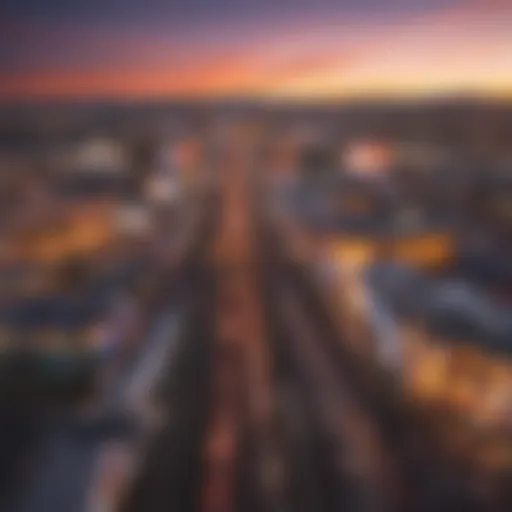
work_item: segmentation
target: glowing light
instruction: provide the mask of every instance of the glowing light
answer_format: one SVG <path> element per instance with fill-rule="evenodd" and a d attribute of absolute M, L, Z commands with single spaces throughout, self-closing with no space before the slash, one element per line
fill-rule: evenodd
<path fill-rule="evenodd" d="M 343 156 L 343 160 L 347 170 L 354 173 L 364 175 L 377 175 L 389 171 L 394 159 L 394 155 L 391 147 L 383 143 L 372 141 L 358 141 L 349 146 Z"/>

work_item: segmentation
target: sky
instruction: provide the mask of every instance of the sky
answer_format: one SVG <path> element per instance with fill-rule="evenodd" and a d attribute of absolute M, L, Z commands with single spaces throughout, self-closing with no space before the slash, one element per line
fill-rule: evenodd
<path fill-rule="evenodd" d="M 191 98 L 240 96 L 245 97 L 317 99 L 375 96 L 397 97 L 460 93 L 512 97 L 512 0 L 144 0 L 3 0 L 0 4 L 0 98 L 81 97 L 147 98 L 175 96 Z"/>

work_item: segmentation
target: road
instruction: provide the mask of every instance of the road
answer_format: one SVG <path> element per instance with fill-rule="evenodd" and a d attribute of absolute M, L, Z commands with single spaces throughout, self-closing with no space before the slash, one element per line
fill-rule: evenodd
<path fill-rule="evenodd" d="M 201 296 L 191 324 L 180 375 L 173 373 L 166 402 L 168 421 L 153 442 L 143 468 L 121 510 L 126 512 L 171 510 L 190 511 L 299 511 L 303 512 L 356 511 L 500 511 L 496 502 L 490 502 L 440 450 L 422 420 L 399 397 L 387 379 L 365 367 L 348 351 L 346 343 L 332 324 L 309 272 L 286 257 L 283 234 L 277 231 L 247 167 L 230 151 L 224 156 L 221 195 L 222 211 L 212 236 L 211 257 L 206 258 Z"/>
<path fill-rule="evenodd" d="M 488 500 L 436 444 L 425 422 L 399 397 L 389 381 L 354 357 L 339 330 L 332 324 L 319 289 L 313 283 L 310 272 L 288 257 L 286 235 L 274 224 L 256 174 L 240 152 L 228 145 L 219 158 L 218 189 L 205 209 L 204 225 L 197 233 L 185 266 L 177 275 L 172 300 L 160 312 L 142 351 L 125 377 L 112 389 L 110 407 L 116 410 L 121 401 L 140 420 L 139 429 L 125 442 L 124 451 L 132 454 L 100 473 L 95 472 L 103 444 L 94 439 L 71 439 L 69 431 L 52 431 L 44 445 L 48 451 L 44 464 L 48 469 L 14 512 L 155 512 L 175 510 L 181 512 L 327 512 L 343 510 L 350 512 L 486 512 L 507 510 Z M 124 464 L 133 466 L 120 478 L 110 477 Z"/>

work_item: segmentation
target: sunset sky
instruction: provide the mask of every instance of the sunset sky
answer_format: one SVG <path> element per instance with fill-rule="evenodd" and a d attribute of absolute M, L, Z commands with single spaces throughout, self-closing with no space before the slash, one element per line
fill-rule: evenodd
<path fill-rule="evenodd" d="M 512 0 L 179 0 L 3 0 L 0 9 L 0 98 L 65 97 L 106 97 L 135 98 L 176 96 L 190 97 L 254 96 L 268 98 L 340 98 L 366 96 L 419 96 L 443 93 L 471 93 L 487 95 L 512 96 Z"/>

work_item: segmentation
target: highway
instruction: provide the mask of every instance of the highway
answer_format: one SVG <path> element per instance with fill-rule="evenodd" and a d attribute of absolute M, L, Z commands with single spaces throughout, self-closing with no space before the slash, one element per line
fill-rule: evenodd
<path fill-rule="evenodd" d="M 490 497 L 472 484 L 470 477 L 438 447 L 423 419 L 402 400 L 387 378 L 351 354 L 340 330 L 331 321 L 323 297 L 307 269 L 288 257 L 286 236 L 273 221 L 257 173 L 236 147 L 226 146 L 217 163 L 218 184 L 202 204 L 202 214 L 195 229 L 189 230 L 173 272 L 166 275 L 140 350 L 104 393 L 99 418 L 127 415 L 122 435 L 107 437 L 84 435 L 73 421 L 50 425 L 31 465 L 32 472 L 10 512 L 333 512 L 505 512 L 507 504 Z"/>
<path fill-rule="evenodd" d="M 349 351 L 328 316 L 321 297 L 307 270 L 287 259 L 283 236 L 272 223 L 250 171 L 233 152 L 224 156 L 220 195 L 220 214 L 200 272 L 202 276 L 184 345 L 179 368 L 172 366 L 165 386 L 166 421 L 154 438 L 138 474 L 120 509 L 125 512 L 172 510 L 222 512 L 311 511 L 484 511 L 507 510 L 471 485 L 471 479 L 436 446 L 427 426 L 398 396 L 384 376 L 365 367 Z"/>

